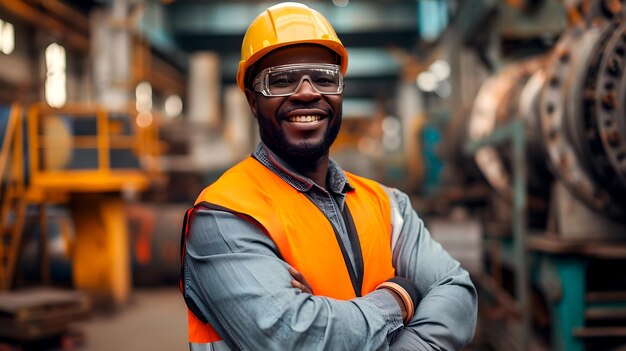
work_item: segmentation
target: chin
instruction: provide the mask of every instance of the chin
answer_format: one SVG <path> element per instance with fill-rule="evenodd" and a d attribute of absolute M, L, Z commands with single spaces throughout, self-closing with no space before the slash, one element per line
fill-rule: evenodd
<path fill-rule="evenodd" d="M 305 143 L 307 144 L 290 145 L 286 148 L 285 152 L 287 153 L 286 157 L 290 159 L 300 159 L 315 160 L 327 155 L 329 151 L 329 146 L 327 146 L 322 143 L 317 143 L 313 144 Z"/>

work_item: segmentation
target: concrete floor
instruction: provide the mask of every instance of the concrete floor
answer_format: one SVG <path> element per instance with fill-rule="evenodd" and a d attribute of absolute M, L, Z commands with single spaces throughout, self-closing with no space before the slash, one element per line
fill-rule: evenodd
<path fill-rule="evenodd" d="M 84 343 L 76 350 L 83 351 L 111 351 L 164 350 L 183 351 L 188 349 L 187 338 L 187 332 L 186 307 L 178 288 L 166 288 L 135 290 L 129 305 L 109 314 L 95 314 L 88 320 L 75 325 L 84 333 Z"/>

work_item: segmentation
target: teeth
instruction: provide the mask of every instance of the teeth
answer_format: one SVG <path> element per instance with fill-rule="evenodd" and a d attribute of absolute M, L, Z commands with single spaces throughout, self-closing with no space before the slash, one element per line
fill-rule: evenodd
<path fill-rule="evenodd" d="M 318 121 L 322 118 L 321 117 L 320 115 L 307 115 L 305 116 L 297 116 L 291 117 L 288 119 L 290 122 L 307 123 L 311 122 Z"/>

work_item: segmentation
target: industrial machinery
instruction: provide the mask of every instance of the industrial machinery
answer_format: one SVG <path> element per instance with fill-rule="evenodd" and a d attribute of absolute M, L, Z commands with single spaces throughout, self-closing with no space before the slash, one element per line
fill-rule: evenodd
<path fill-rule="evenodd" d="M 70 249 L 73 264 L 73 282 L 77 288 L 90 292 L 94 297 L 120 304 L 128 299 L 130 292 L 130 269 L 127 224 L 123 196 L 143 190 L 148 186 L 150 175 L 156 172 L 158 151 L 156 123 L 139 123 L 132 113 L 108 111 L 101 107 L 69 104 L 57 110 L 42 103 L 30 106 L 26 112 L 21 105 L 12 105 L 4 134 L 0 156 L 0 170 L 2 189 L 0 193 L 1 207 L 0 229 L 3 240 L 0 247 L 0 287 L 4 290 L 11 288 L 19 255 L 20 243 L 28 206 L 38 206 L 40 222 L 46 220 L 44 204 L 65 204 L 71 210 L 75 237 L 71 242 Z M 48 269 L 46 224 L 40 226 L 41 268 L 45 282 Z"/>
<path fill-rule="evenodd" d="M 587 1 L 579 7 L 568 7 L 570 23 L 550 52 L 508 64 L 484 83 L 475 99 L 469 121 L 467 150 L 502 201 L 509 204 L 508 216 L 500 217 L 512 229 L 504 233 L 486 232 L 488 272 L 478 280 L 485 297 L 486 323 L 485 332 L 497 349 L 536 349 L 542 344 L 552 350 L 608 350 L 626 344 L 625 280 L 611 272 L 620 271 L 626 259 L 626 115 L 624 108 L 626 98 L 626 6 L 620 1 Z M 533 341 L 533 331 L 545 335 L 538 344 Z"/>
<path fill-rule="evenodd" d="M 621 7 L 612 14 L 599 15 L 601 7 L 598 0 L 596 12 L 589 10 L 588 19 L 572 24 L 566 31 L 548 55 L 510 64 L 485 82 L 478 93 L 469 120 L 469 140 L 475 140 L 492 133 L 497 128 L 514 119 L 523 120 L 526 131 L 530 171 L 529 184 L 532 193 L 541 193 L 552 180 L 545 170 L 548 166 L 558 180 L 578 199 L 591 209 L 618 221 L 626 220 L 626 204 L 623 200 L 626 190 L 626 154 L 623 98 L 626 76 L 624 72 L 624 31 L 626 27 Z M 505 198 L 510 198 L 510 161 L 507 165 L 506 155 L 492 148 L 483 148 L 474 155 L 475 160 L 488 182 Z"/>

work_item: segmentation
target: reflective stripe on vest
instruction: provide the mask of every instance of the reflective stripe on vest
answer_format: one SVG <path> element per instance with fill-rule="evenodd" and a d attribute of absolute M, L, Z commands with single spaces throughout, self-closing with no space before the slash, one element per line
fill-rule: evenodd
<path fill-rule="evenodd" d="M 274 241 L 283 259 L 300 272 L 307 280 L 316 294 L 342 300 L 349 300 L 357 296 L 332 225 L 322 212 L 305 196 L 253 158 L 249 157 L 229 170 L 214 183 L 202 192 L 196 201 L 196 207 L 207 203 L 253 219 Z M 389 197 L 383 188 L 376 182 L 347 173 L 349 184 L 356 190 L 349 190 L 346 195 L 346 203 L 355 225 L 361 249 L 363 264 L 363 273 L 360 295 L 368 294 L 380 283 L 394 276 L 391 249 L 391 218 Z M 209 324 L 205 324 L 189 311 L 189 343 L 204 344 L 220 340 L 219 334 Z M 188 223 L 184 223 L 184 239 L 188 233 Z M 324 260 L 320 260 L 320 252 L 324 253 Z"/>

